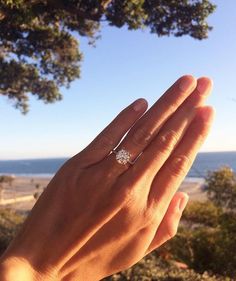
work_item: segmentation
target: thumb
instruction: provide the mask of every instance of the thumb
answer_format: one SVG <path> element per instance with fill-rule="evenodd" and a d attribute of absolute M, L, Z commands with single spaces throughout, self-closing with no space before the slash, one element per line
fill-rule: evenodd
<path fill-rule="evenodd" d="M 189 196 L 184 192 L 177 192 L 172 199 L 170 204 L 162 221 L 158 228 L 154 237 L 146 252 L 146 254 L 150 253 L 150 252 L 159 247 L 163 244 L 168 240 L 172 238 L 176 235 L 180 219 L 189 199 Z"/>

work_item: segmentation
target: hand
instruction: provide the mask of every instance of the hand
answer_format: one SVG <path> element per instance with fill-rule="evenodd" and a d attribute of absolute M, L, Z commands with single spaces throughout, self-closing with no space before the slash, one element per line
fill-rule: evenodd
<path fill-rule="evenodd" d="M 183 76 L 145 113 L 147 106 L 146 100 L 141 99 L 136 101 L 121 112 L 95 139 L 89 146 L 72 158 L 59 170 L 39 199 L 26 220 L 21 230 L 9 247 L 2 258 L 2 265 L 21 264 L 30 269 L 31 280 L 59 280 L 68 281 L 81 280 L 92 281 L 99 280 L 109 275 L 132 266 L 144 256 L 162 244 L 175 235 L 182 212 L 187 203 L 188 197 L 185 193 L 176 193 L 177 189 L 189 170 L 200 147 L 207 135 L 213 118 L 213 108 L 202 106 L 211 89 L 212 83 L 208 78 L 201 78 L 196 81 L 192 76 Z M 109 153 L 118 145 L 117 151 L 123 148 L 131 153 L 131 160 L 137 159 L 134 165 L 126 164 L 122 165 L 117 162 L 115 153 Z"/>

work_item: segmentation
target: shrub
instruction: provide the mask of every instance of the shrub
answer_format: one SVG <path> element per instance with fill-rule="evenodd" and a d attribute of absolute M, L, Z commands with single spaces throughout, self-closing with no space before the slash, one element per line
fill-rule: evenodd
<path fill-rule="evenodd" d="M 208 192 L 208 201 L 204 203 L 198 202 L 194 202 L 188 205 L 184 215 L 184 223 L 180 229 L 178 234 L 169 244 L 170 250 L 175 258 L 184 262 L 190 267 L 199 272 L 209 271 L 233 278 L 236 276 L 236 216 L 236 176 L 230 168 L 224 167 L 216 171 L 209 173 L 206 182 L 206 188 Z"/>
<path fill-rule="evenodd" d="M 206 187 L 208 194 L 209 199 L 217 206 L 227 209 L 231 210 L 236 209 L 236 176 L 232 169 L 228 167 L 223 167 L 216 171 L 210 172 L 209 172 L 207 177 L 206 178 Z"/>
<path fill-rule="evenodd" d="M 205 271 L 208 271 L 227 276 L 232 278 L 236 276 L 236 258 L 235 254 L 236 250 L 236 241 L 235 232 L 233 232 L 226 226 L 222 227 L 221 225 L 216 228 L 210 228 L 200 227 L 194 230 L 181 229 L 179 234 L 170 242 L 170 246 L 173 257 L 185 263 L 196 271 L 201 273 Z M 234 229 L 236 226 L 236 220 L 234 223 Z"/>
<path fill-rule="evenodd" d="M 184 220 L 191 224 L 201 224 L 212 227 L 216 227 L 218 224 L 219 217 L 222 212 L 221 208 L 219 208 L 212 202 L 208 200 L 209 201 L 203 202 L 193 201 L 188 204 L 188 206 L 184 212 L 183 216 L 183 220 Z"/>
<path fill-rule="evenodd" d="M 220 277 L 212 276 L 206 272 L 202 274 L 197 273 L 192 270 L 188 269 L 181 269 L 176 266 L 173 262 L 165 260 L 159 256 L 159 252 L 155 251 L 144 258 L 139 262 L 131 268 L 127 270 L 103 279 L 105 281 L 129 281 L 127 280 L 134 281 L 200 281 L 204 280 L 211 281 L 228 281 L 230 280 L 224 277 Z"/>
<path fill-rule="evenodd" d="M 9 209 L 0 209 L 0 255 L 4 252 L 11 240 L 13 239 L 24 220 L 24 217 Z"/>

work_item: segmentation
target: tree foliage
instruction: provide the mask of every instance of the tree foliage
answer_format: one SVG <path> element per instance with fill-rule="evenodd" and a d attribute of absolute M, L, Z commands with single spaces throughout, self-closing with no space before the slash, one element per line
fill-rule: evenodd
<path fill-rule="evenodd" d="M 184 220 L 191 223 L 192 224 L 203 224 L 210 227 L 216 227 L 218 223 L 219 217 L 219 216 L 222 212 L 221 208 L 218 208 L 214 203 L 209 200 L 206 202 L 200 202 L 196 201 L 194 202 L 190 202 L 183 215 L 183 220 Z"/>
<path fill-rule="evenodd" d="M 206 188 L 208 193 L 208 197 L 218 206 L 224 208 L 232 210 L 236 210 L 236 176 L 233 170 L 229 167 L 223 167 L 216 171 L 210 172 L 209 172 L 207 177 L 206 180 Z"/>
<path fill-rule="evenodd" d="M 4 185 L 7 184 L 10 186 L 11 186 L 13 181 L 14 181 L 14 177 L 12 176 L 5 175 L 1 175 L 0 178 L 0 203 L 1 203 L 3 195 Z"/>
<path fill-rule="evenodd" d="M 218 170 L 208 173 L 206 180 L 206 187 L 208 194 L 208 201 L 204 202 L 191 202 L 187 208 L 183 216 L 184 222 L 180 230 L 175 239 L 170 242 L 171 251 L 175 258 L 179 259 L 198 272 L 208 271 L 223 275 L 232 278 L 236 276 L 236 226 L 236 205 L 235 201 L 236 195 L 236 176 L 232 169 L 228 167 L 223 167 Z M 236 280 L 234 279 L 227 279 L 230 280 Z"/>
<path fill-rule="evenodd" d="M 194 229 L 183 227 L 176 236 L 173 241 L 170 242 L 171 246 L 171 250 L 173 257 L 185 263 L 197 272 L 202 273 L 206 271 L 221 275 L 226 277 L 233 278 L 236 276 L 236 239 L 235 235 L 236 227 L 236 216 L 232 213 L 224 216 L 220 216 L 217 227 L 210 228 L 205 225 L 201 225 Z M 225 221 L 226 217 L 227 215 L 227 221 Z"/>
<path fill-rule="evenodd" d="M 14 176 L 5 175 L 1 175 L 0 178 L 0 185 L 3 184 L 9 184 L 11 187 L 13 180 L 14 182 Z"/>
<path fill-rule="evenodd" d="M 207 38 L 208 31 L 212 29 L 205 20 L 214 11 L 215 7 L 209 0 L 174 0 L 170 1 L 156 0 L 114 0 L 88 1 L 82 0 L 78 1 L 72 0 L 0 0 L 0 94 L 10 98 L 19 109 L 25 114 L 28 110 L 29 92 L 46 103 L 52 103 L 62 98 L 59 88 L 63 86 L 69 87 L 71 82 L 80 77 L 80 66 L 83 56 L 79 49 L 79 42 L 76 35 L 88 37 L 91 45 L 99 38 L 102 22 L 106 21 L 110 26 L 121 27 L 126 26 L 131 30 L 143 28 L 149 28 L 151 32 L 160 36 L 171 35 L 178 36 L 189 35 L 194 38 L 199 39 Z"/>
<path fill-rule="evenodd" d="M 20 228 L 25 218 L 12 210 L 8 209 L 0 209 L 0 255 L 4 252 L 11 241 L 13 239 Z"/>

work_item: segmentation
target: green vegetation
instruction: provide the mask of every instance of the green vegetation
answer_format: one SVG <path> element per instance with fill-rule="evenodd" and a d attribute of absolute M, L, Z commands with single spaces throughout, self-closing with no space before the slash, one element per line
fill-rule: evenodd
<path fill-rule="evenodd" d="M 7 184 L 10 186 L 11 186 L 13 181 L 14 181 L 14 177 L 6 175 L 1 175 L 0 178 L 0 202 L 1 202 L 3 195 L 4 186 Z"/>
<path fill-rule="evenodd" d="M 211 271 L 211 272 L 233 278 L 236 276 L 236 216 L 236 205 L 235 201 L 236 189 L 236 177 L 231 168 L 224 167 L 216 171 L 209 173 L 206 179 L 206 187 L 210 201 L 204 203 L 192 202 L 188 207 L 183 218 L 184 222 L 177 235 L 169 244 L 170 250 L 174 258 L 180 260 L 198 272 Z"/>
<path fill-rule="evenodd" d="M 39 192 L 35 192 L 34 195 L 33 195 L 35 200 L 37 200 L 39 198 L 40 194 Z"/>
<path fill-rule="evenodd" d="M 217 277 L 213 275 L 210 275 L 206 272 L 202 274 L 197 273 L 193 270 L 187 269 L 180 269 L 173 263 L 162 258 L 160 256 L 158 251 L 150 254 L 135 265 L 131 268 L 127 270 L 114 275 L 103 279 L 105 281 L 165 281 L 201 281 L 205 280 L 210 281 L 230 281 L 230 279 L 223 277 Z"/>
<path fill-rule="evenodd" d="M 199 39 L 207 38 L 208 31 L 212 29 L 208 24 L 206 20 L 211 13 L 215 10 L 215 6 L 208 0 L 181 1 L 127 0 L 76 1 L 72 0 L 65 1 L 61 0 L 0 0 L 0 95 L 4 95 L 13 101 L 16 107 L 24 113 L 28 112 L 28 105 L 29 93 L 46 103 L 51 103 L 63 99 L 58 87 L 64 86 L 69 87 L 72 81 L 80 77 L 80 66 L 83 56 L 79 48 L 78 35 L 89 38 L 89 44 L 93 44 L 100 37 L 100 31 L 103 21 L 111 26 L 119 28 L 125 26 L 130 30 L 149 28 L 150 32 L 159 36 L 167 36 L 171 35 L 178 36 L 189 35 L 194 38 Z"/>
<path fill-rule="evenodd" d="M 228 167 L 222 167 L 219 171 L 209 172 L 209 173 L 206 180 L 207 180 L 207 186 L 208 196 L 216 206 L 233 211 L 234 210 L 235 212 L 236 208 L 236 176 L 232 169 Z"/>
<path fill-rule="evenodd" d="M 9 184 L 11 187 L 13 180 L 14 182 L 14 177 L 12 176 L 5 175 L 1 175 L 0 178 L 0 185 L 3 184 Z"/>
<path fill-rule="evenodd" d="M 4 252 L 11 240 L 13 239 L 21 225 L 23 223 L 24 217 L 9 209 L 0 209 L 0 255 Z"/>

